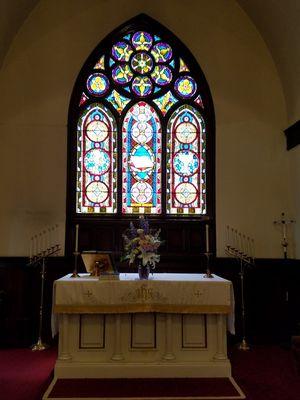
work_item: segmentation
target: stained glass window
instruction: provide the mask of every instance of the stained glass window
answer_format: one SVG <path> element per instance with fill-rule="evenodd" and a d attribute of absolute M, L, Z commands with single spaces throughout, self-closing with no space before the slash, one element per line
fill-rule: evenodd
<path fill-rule="evenodd" d="M 181 42 L 157 23 L 137 20 L 125 27 L 125 25 L 105 39 L 105 43 L 98 46 L 88 60 L 79 77 L 73 96 L 75 108 L 72 113 L 72 121 L 76 121 L 77 131 L 76 142 L 72 139 L 76 132 L 74 123 L 70 125 L 71 140 L 76 150 L 76 214 L 124 214 L 145 214 L 165 216 L 202 216 L 208 214 L 208 208 L 212 209 L 212 185 L 207 168 L 213 149 L 213 107 L 208 87 L 202 72 L 193 57 Z"/>

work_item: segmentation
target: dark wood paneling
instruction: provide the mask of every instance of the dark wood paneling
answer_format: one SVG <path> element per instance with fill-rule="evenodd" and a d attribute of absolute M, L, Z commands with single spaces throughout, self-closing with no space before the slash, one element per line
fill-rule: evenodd
<path fill-rule="evenodd" d="M 256 265 L 247 269 L 245 276 L 246 324 L 247 337 L 250 343 L 266 343 L 274 342 L 289 343 L 292 334 L 300 334 L 300 310 L 300 260 L 287 260 L 261 259 L 256 261 Z M 0 346 L 28 346 L 37 341 L 40 297 L 40 267 L 28 267 L 26 258 L 0 258 Z M 45 298 L 43 336 L 44 341 L 51 342 L 51 319 L 52 289 L 54 280 L 72 271 L 74 262 L 73 257 L 53 257 L 48 260 L 46 265 Z M 237 334 L 234 340 L 239 340 L 241 332 L 241 296 L 239 272 L 240 268 L 237 261 L 227 258 L 216 258 L 212 264 L 212 272 L 232 281 L 234 288 L 236 304 L 236 328 Z M 205 261 L 201 255 L 196 256 L 179 252 L 172 255 L 164 254 L 157 270 L 163 272 L 205 272 Z M 128 271 L 128 264 L 117 263 L 119 270 Z M 85 269 L 80 261 L 80 271 Z"/>

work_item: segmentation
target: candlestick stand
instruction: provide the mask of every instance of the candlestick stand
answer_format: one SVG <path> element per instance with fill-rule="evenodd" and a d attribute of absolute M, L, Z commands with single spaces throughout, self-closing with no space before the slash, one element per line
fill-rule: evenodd
<path fill-rule="evenodd" d="M 80 254 L 80 252 L 76 251 L 72 254 L 74 255 L 74 267 L 72 275 L 71 274 L 70 278 L 80 278 L 80 276 L 77 271 L 78 261 L 78 257 Z"/>
<path fill-rule="evenodd" d="M 237 231 L 233 231 L 236 237 L 244 238 L 245 243 L 240 243 L 241 248 L 226 244 L 225 249 L 226 254 L 239 260 L 240 264 L 240 270 L 239 277 L 240 275 L 241 297 L 241 310 L 242 332 L 242 341 L 238 345 L 238 349 L 245 351 L 250 350 L 249 346 L 246 339 L 246 319 L 245 296 L 244 292 L 245 284 L 244 285 L 245 278 L 245 266 L 254 265 L 254 241 L 244 235 L 238 234 L 237 235 Z M 249 253 L 244 249 L 248 249 Z"/>
<path fill-rule="evenodd" d="M 31 347 L 32 351 L 41 351 L 46 349 L 50 346 L 44 343 L 43 342 L 41 337 L 42 333 L 43 315 L 44 291 L 45 273 L 45 266 L 46 262 L 45 257 L 42 257 L 41 281 L 41 292 L 40 299 L 39 320 L 39 325 L 38 340 L 36 344 L 35 344 Z"/>

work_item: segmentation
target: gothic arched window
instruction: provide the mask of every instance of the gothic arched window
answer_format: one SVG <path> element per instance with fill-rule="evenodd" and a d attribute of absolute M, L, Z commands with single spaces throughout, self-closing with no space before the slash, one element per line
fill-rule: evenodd
<path fill-rule="evenodd" d="M 126 216 L 145 214 L 155 218 L 167 219 L 178 218 L 205 220 L 214 217 L 214 115 L 212 102 L 208 86 L 200 67 L 185 46 L 172 34 L 158 23 L 145 15 L 141 15 L 128 22 L 106 37 L 92 53 L 82 68 L 73 91 L 69 115 L 69 157 L 68 214 L 71 225 L 78 219 L 103 218 L 114 219 Z"/>

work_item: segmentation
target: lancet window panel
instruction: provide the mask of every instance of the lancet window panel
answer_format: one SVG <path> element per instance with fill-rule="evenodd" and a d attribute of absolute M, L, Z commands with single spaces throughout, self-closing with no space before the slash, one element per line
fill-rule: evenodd
<path fill-rule="evenodd" d="M 181 105 L 172 115 L 168 123 L 167 136 L 167 213 L 172 214 L 195 215 L 206 214 L 206 132 L 204 120 L 199 111 L 189 105 Z"/>
<path fill-rule="evenodd" d="M 117 129 L 115 120 L 110 111 L 101 104 L 92 104 L 83 111 L 79 119 L 77 129 L 77 175 L 76 206 L 78 213 L 116 213 L 117 209 L 117 156 Z"/>
<path fill-rule="evenodd" d="M 141 101 L 131 107 L 127 113 L 124 120 L 122 130 L 122 211 L 124 214 L 129 213 L 138 213 L 161 214 L 161 125 L 157 114 L 153 108 L 145 102 Z"/>

